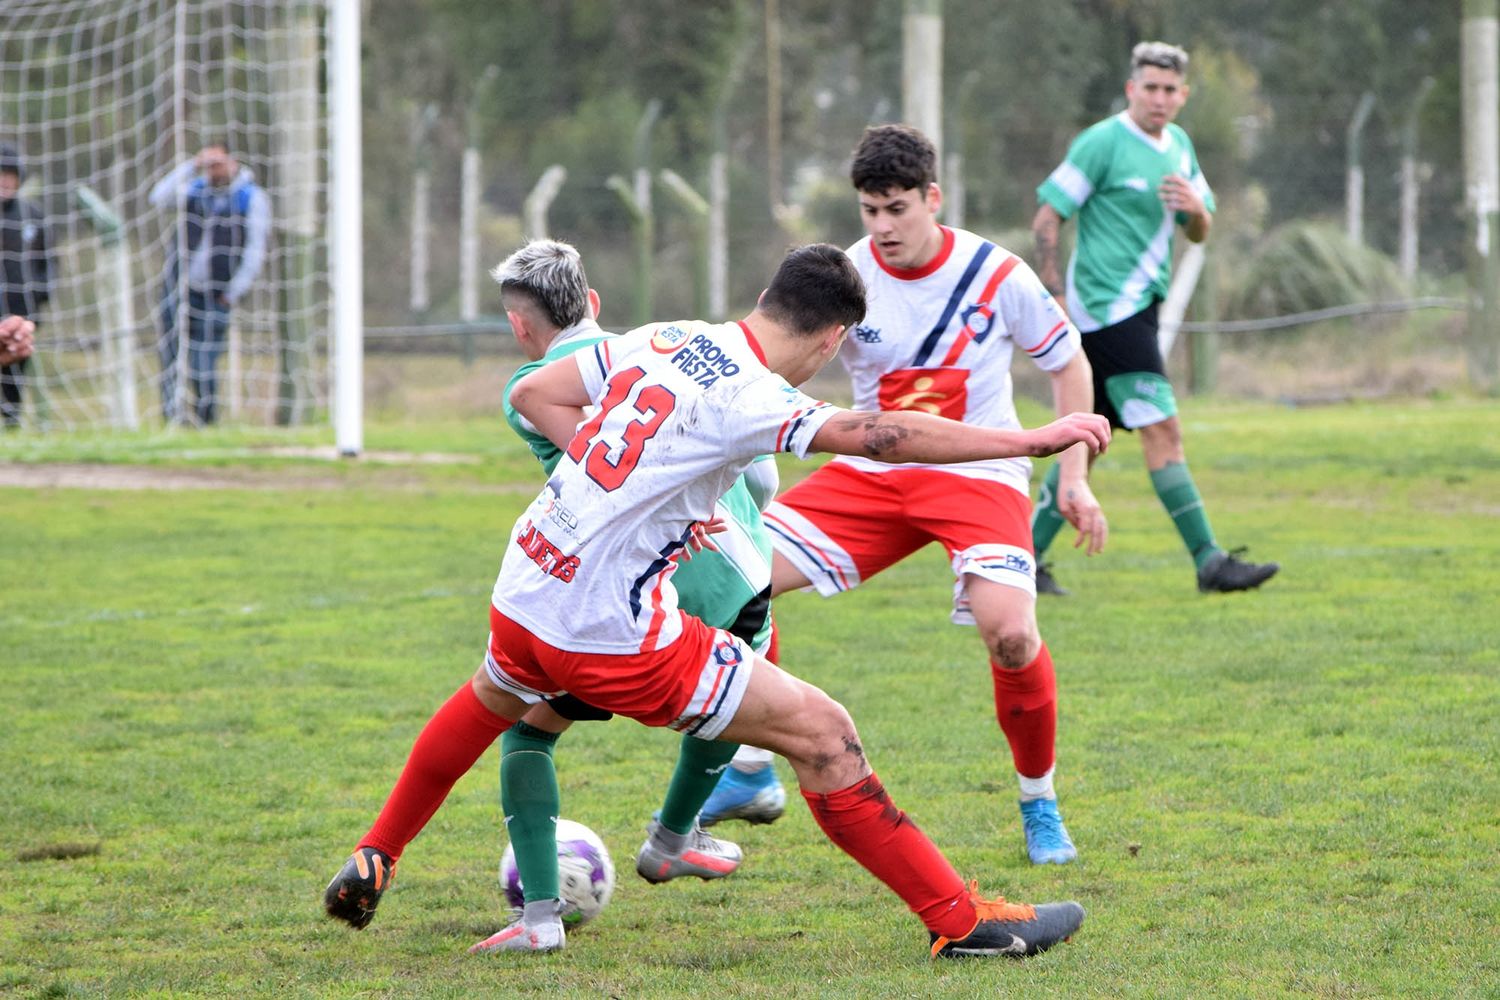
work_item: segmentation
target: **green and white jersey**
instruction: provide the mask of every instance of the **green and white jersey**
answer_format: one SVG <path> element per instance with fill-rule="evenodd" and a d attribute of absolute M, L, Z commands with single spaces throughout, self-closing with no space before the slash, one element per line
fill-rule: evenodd
<path fill-rule="evenodd" d="M 1065 159 L 1037 189 L 1039 202 L 1052 206 L 1064 220 L 1079 215 L 1075 247 L 1067 272 L 1067 306 L 1070 317 L 1084 334 L 1124 320 L 1166 296 L 1170 277 L 1172 244 L 1175 226 L 1188 221 L 1183 213 L 1168 215 L 1158 193 L 1163 178 L 1176 173 L 1189 180 L 1211 214 L 1217 208 L 1186 131 L 1169 123 L 1159 138 L 1149 136 L 1124 112 L 1089 127 L 1074 140 Z"/>
<path fill-rule="evenodd" d="M 672 577 L 680 608 L 711 626 L 728 629 L 736 623 L 743 609 L 769 586 L 772 551 L 770 536 L 761 518 L 760 510 L 742 475 L 717 503 L 716 514 L 724 520 L 728 530 L 711 537 L 719 552 L 706 549 L 681 562 Z M 591 346 L 612 335 L 601 329 L 593 320 L 586 319 L 560 332 L 543 357 L 520 366 L 503 389 L 504 416 L 550 475 L 562 456 L 561 450 L 512 407 L 510 397 L 516 383 L 527 374 L 551 362 Z M 769 641 L 771 624 L 768 613 L 750 643 L 755 649 L 763 651 Z M 769 454 L 755 461 L 774 461 Z"/>

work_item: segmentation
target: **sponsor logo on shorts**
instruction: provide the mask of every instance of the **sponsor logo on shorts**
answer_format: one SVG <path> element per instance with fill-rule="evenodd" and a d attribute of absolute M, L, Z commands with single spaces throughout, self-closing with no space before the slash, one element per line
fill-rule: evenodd
<path fill-rule="evenodd" d="M 1154 397 L 1159 393 L 1160 385 L 1157 381 L 1148 379 L 1139 379 L 1134 381 L 1133 387 L 1136 394 L 1148 397 Z"/>
<path fill-rule="evenodd" d="M 744 657 L 737 643 L 727 640 L 720 640 L 715 645 L 713 651 L 714 660 L 722 667 L 731 667 L 743 662 Z"/>

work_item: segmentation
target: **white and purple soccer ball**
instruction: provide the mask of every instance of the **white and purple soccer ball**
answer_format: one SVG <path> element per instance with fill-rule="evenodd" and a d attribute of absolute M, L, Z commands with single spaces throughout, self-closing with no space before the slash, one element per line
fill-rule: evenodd
<path fill-rule="evenodd" d="M 571 820 L 558 819 L 556 832 L 560 893 L 563 905 L 561 918 L 569 929 L 582 926 L 598 915 L 609 902 L 615 886 L 615 871 L 609 852 L 600 838 L 587 826 Z M 499 866 L 499 881 L 508 901 L 518 917 L 524 905 L 524 891 L 515 861 L 513 846 L 508 844 Z"/>

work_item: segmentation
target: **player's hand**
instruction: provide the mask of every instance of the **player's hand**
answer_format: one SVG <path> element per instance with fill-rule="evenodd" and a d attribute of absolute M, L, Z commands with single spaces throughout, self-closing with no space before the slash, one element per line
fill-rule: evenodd
<path fill-rule="evenodd" d="M 1105 452 L 1111 438 L 1111 430 L 1107 418 L 1094 413 L 1074 412 L 1030 432 L 1036 448 L 1029 453 L 1034 457 L 1043 457 L 1055 454 L 1079 443 L 1087 444 L 1091 458 Z"/>
<path fill-rule="evenodd" d="M 705 521 L 697 521 L 692 524 L 686 545 L 683 550 L 683 559 L 691 559 L 693 555 L 705 549 L 717 552 L 719 547 L 711 540 L 710 536 L 727 530 L 728 526 L 723 518 L 715 516 Z"/>
<path fill-rule="evenodd" d="M 1108 535 L 1108 523 L 1101 506 L 1085 479 L 1059 482 L 1056 503 L 1059 511 L 1078 532 L 1073 545 L 1075 549 L 1087 544 L 1086 555 L 1093 556 L 1104 548 Z"/>
<path fill-rule="evenodd" d="M 10 364 L 24 360 L 33 353 L 35 324 L 21 316 L 7 315 L 0 322 L 0 364 Z"/>
<path fill-rule="evenodd" d="M 1169 174 L 1163 178 L 1158 194 L 1168 212 L 1181 212 L 1191 216 L 1202 214 L 1205 210 L 1204 203 L 1188 179 L 1179 174 Z"/>

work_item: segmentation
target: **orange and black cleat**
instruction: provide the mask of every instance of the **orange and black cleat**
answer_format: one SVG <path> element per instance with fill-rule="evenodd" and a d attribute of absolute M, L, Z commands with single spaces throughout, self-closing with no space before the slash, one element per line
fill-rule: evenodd
<path fill-rule="evenodd" d="M 356 929 L 364 929 L 372 920 L 382 894 L 391 885 L 395 871 L 395 862 L 383 852 L 373 847 L 360 847 L 350 857 L 328 885 L 324 895 L 325 909 L 329 916 L 346 922 Z"/>
<path fill-rule="evenodd" d="M 970 898 L 975 907 L 978 920 L 975 927 L 963 938 L 953 939 L 931 932 L 931 956 L 935 958 L 957 958 L 1006 956 L 1018 958 L 1038 954 L 1069 938 L 1081 925 L 1085 916 L 1084 908 L 1076 902 L 1048 903 L 1034 906 L 1007 902 L 1002 898 L 987 900 L 978 896 L 977 881 L 969 884 Z"/>

